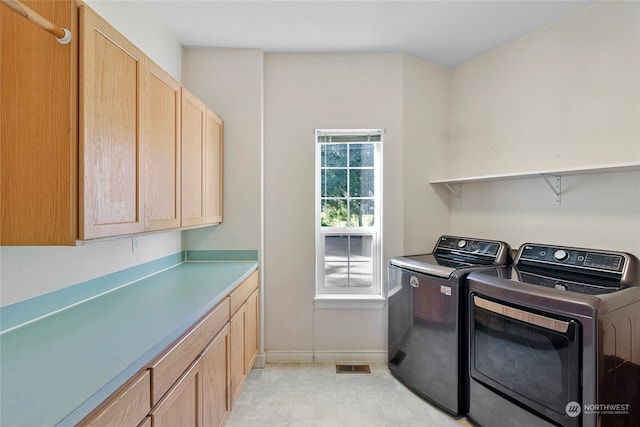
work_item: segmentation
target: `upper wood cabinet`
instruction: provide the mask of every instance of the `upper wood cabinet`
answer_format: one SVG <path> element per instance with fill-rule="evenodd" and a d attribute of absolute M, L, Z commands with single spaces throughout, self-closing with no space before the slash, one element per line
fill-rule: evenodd
<path fill-rule="evenodd" d="M 222 222 L 223 170 L 223 149 L 224 129 L 222 119 L 209 109 L 205 104 L 186 89 L 182 87 L 182 226 L 187 227 L 209 224 L 218 224 Z"/>
<path fill-rule="evenodd" d="M 54 37 L 5 6 L 0 6 L 0 175 L 1 245 L 74 245 L 77 237 L 77 93 L 78 83 L 77 60 L 78 55 L 77 10 L 75 2 L 22 0 L 24 4 L 51 21 L 72 31 L 74 35 L 71 44 L 61 45 Z"/>
<path fill-rule="evenodd" d="M 0 80 L 2 91 L 0 98 L 0 175 L 1 245 L 74 245 L 77 240 L 88 240 L 160 230 L 216 224 L 222 222 L 222 170 L 223 124 L 205 105 L 144 55 L 141 51 L 85 4 L 70 0 L 48 1 L 24 0 L 25 4 L 46 18 L 73 31 L 72 43 L 60 45 L 54 37 L 6 7 L 0 7 Z"/>
<path fill-rule="evenodd" d="M 147 113 L 145 147 L 145 230 L 155 230 L 177 228 L 181 226 L 181 104 L 181 85 L 167 73 L 149 59 L 147 65 L 145 107 Z"/>
<path fill-rule="evenodd" d="M 214 224 L 221 223 L 223 218 L 223 147 L 224 131 L 223 122 L 221 118 L 207 108 L 206 115 L 205 138 L 205 182 L 204 186 L 205 198 L 205 224 Z"/>
<path fill-rule="evenodd" d="M 182 226 L 193 226 L 205 224 L 204 175 L 204 162 L 206 105 L 186 89 L 182 88 L 182 215 Z"/>
<path fill-rule="evenodd" d="M 144 230 L 144 185 L 137 185 L 144 182 L 144 155 L 143 144 L 145 115 L 143 97 L 146 58 L 144 54 L 91 9 L 81 4 L 80 9 L 80 27 L 82 34 L 80 42 L 80 116 L 79 128 L 80 138 L 80 218 L 79 239 L 88 239 L 140 232 Z"/>

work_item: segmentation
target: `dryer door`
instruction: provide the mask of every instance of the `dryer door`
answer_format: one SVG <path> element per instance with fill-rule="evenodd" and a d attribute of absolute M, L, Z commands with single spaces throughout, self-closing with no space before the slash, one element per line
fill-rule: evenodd
<path fill-rule="evenodd" d="M 581 391 L 581 332 L 580 323 L 576 321 L 471 293 L 470 302 L 470 374 L 473 379 L 492 388 L 562 426 L 575 427 L 580 425 Z"/>

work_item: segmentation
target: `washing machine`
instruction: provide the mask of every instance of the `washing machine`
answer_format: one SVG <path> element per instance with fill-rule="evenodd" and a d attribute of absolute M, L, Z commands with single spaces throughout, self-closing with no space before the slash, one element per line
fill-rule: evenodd
<path fill-rule="evenodd" d="M 468 276 L 469 296 L 469 346 L 470 404 L 468 417 L 479 426 L 524 427 L 564 426 L 569 427 L 635 427 L 640 419 L 640 287 L 638 281 L 638 259 L 633 254 L 615 251 L 529 243 L 519 248 L 512 267 L 473 272 Z"/>
<path fill-rule="evenodd" d="M 390 260 L 389 273 L 388 316 L 388 367 L 393 376 L 422 398 L 427 400 L 454 416 L 466 414 L 468 406 L 467 342 L 466 331 L 467 294 L 466 277 L 470 272 L 509 264 L 511 260 L 511 249 L 507 242 L 445 235 L 440 237 L 431 253 L 418 255 L 395 257 Z"/>

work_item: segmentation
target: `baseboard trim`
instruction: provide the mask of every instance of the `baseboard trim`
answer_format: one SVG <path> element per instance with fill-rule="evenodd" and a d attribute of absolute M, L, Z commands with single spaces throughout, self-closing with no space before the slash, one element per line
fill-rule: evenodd
<path fill-rule="evenodd" d="M 314 362 L 325 363 L 353 363 L 357 362 L 378 363 L 387 363 L 387 351 L 321 351 L 318 350 L 314 351 L 266 351 L 266 363 L 310 363 Z"/>
<path fill-rule="evenodd" d="M 264 368 L 266 363 L 266 354 L 264 353 L 260 354 L 258 354 L 254 363 L 253 368 Z"/>

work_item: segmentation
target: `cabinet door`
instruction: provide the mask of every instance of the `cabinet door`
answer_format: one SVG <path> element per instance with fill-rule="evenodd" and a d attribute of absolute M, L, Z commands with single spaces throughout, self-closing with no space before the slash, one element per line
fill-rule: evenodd
<path fill-rule="evenodd" d="M 139 232 L 143 231 L 143 197 L 144 183 L 144 151 L 142 147 L 144 115 L 143 102 L 141 102 L 146 60 L 143 53 L 88 7 L 80 5 L 81 38 L 80 43 L 80 212 L 80 239 L 87 239 Z"/>
<path fill-rule="evenodd" d="M 200 358 L 196 360 L 171 389 L 167 393 L 163 398 L 152 410 L 150 414 L 152 423 L 152 427 L 200 427 L 202 424 L 202 407 L 201 403 L 202 387 L 202 380 L 200 368 Z"/>
<path fill-rule="evenodd" d="M 0 103 L 0 204 L 1 208 L 0 231 L 0 245 L 74 245 L 77 238 L 77 79 L 77 12 L 76 1 L 41 1 L 23 0 L 24 4 L 51 21 L 72 31 L 74 36 L 70 44 L 62 45 L 51 35 L 4 5 L 0 7 L 0 86 L 1 90 Z"/>
<path fill-rule="evenodd" d="M 255 362 L 258 352 L 258 333 L 259 325 L 258 321 L 259 317 L 259 290 L 256 290 L 247 300 L 246 304 L 245 347 L 245 370 L 247 374 L 251 371 Z"/>
<path fill-rule="evenodd" d="M 240 393 L 246 378 L 246 360 L 245 346 L 246 340 L 245 336 L 246 324 L 246 306 L 243 304 L 232 317 L 230 321 L 230 374 L 231 396 L 231 403 L 232 407 Z"/>
<path fill-rule="evenodd" d="M 205 223 L 204 178 L 204 148 L 206 108 L 205 104 L 188 91 L 182 87 L 182 227 L 201 225 Z"/>
<path fill-rule="evenodd" d="M 227 419 L 230 409 L 230 360 L 229 325 L 227 324 L 218 334 L 204 351 L 201 357 L 201 366 L 203 385 L 202 403 L 203 411 L 203 425 L 206 427 L 215 427 L 222 426 Z"/>
<path fill-rule="evenodd" d="M 145 147 L 145 166 L 145 231 L 175 228 L 179 228 L 181 224 L 180 208 L 181 187 L 181 87 L 179 83 L 153 62 L 149 60 L 147 65 L 145 108 L 147 112 Z"/>
<path fill-rule="evenodd" d="M 223 208 L 223 120 L 210 110 L 207 109 L 206 117 L 205 140 L 205 211 L 205 223 L 210 224 L 218 224 L 222 222 Z"/>

